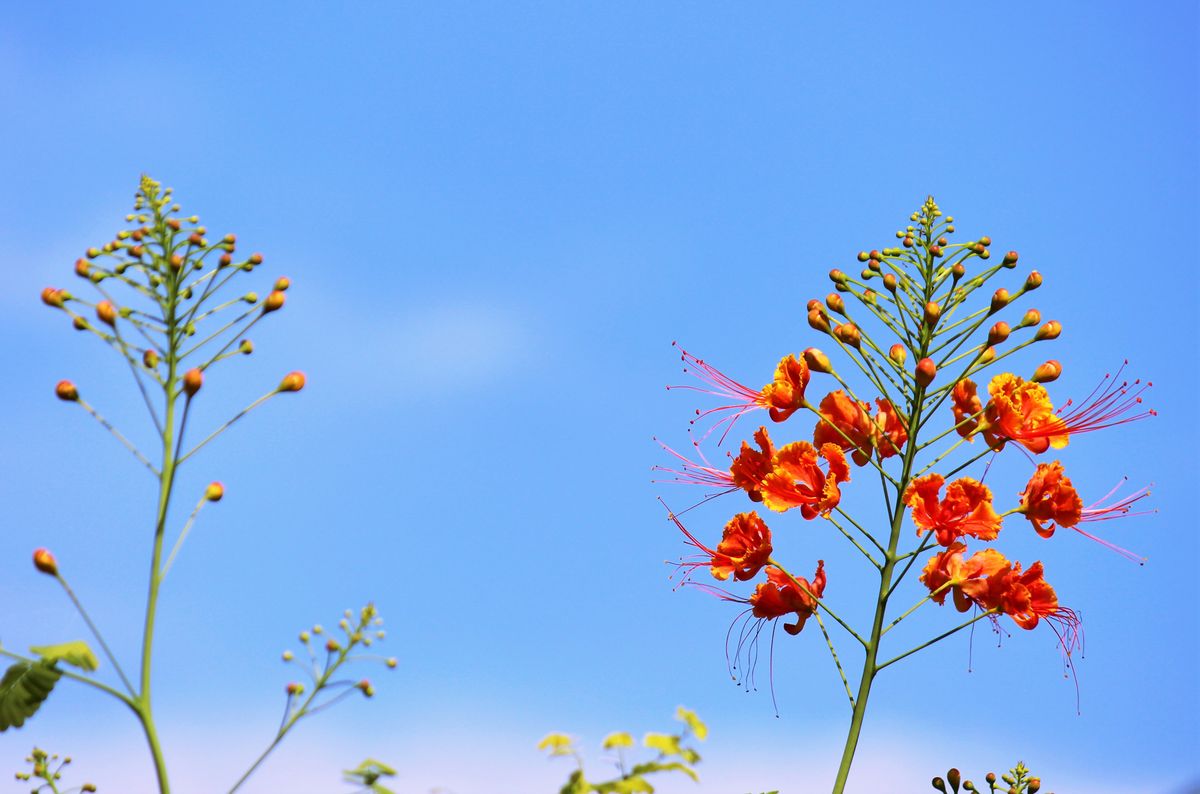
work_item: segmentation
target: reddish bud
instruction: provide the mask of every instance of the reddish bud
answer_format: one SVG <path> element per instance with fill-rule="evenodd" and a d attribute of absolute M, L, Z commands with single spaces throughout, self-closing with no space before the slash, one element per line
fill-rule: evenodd
<path fill-rule="evenodd" d="M 203 373 L 201 369 L 197 368 L 193 368 L 184 373 L 183 380 L 183 390 L 189 398 L 194 396 L 201 388 L 203 384 Z"/>
<path fill-rule="evenodd" d="M 925 304 L 923 320 L 926 325 L 931 327 L 936 325 L 940 318 L 941 310 L 939 304 L 933 301 L 930 301 Z"/>
<path fill-rule="evenodd" d="M 889 273 L 884 275 L 883 282 L 886 289 L 890 292 L 895 293 L 897 288 L 897 280 L 894 274 Z"/>
<path fill-rule="evenodd" d="M 925 357 L 917 364 L 915 372 L 915 381 L 922 387 L 927 386 L 935 379 L 937 369 L 936 365 L 931 358 Z"/>
<path fill-rule="evenodd" d="M 166 221 L 166 225 L 170 227 L 172 230 L 179 231 L 181 228 L 181 222 L 175 218 L 171 218 Z"/>
<path fill-rule="evenodd" d="M 232 262 L 232 256 L 227 253 L 221 255 L 218 261 L 219 267 L 225 267 L 229 266 Z"/>
<path fill-rule="evenodd" d="M 364 679 L 355 685 L 364 695 L 366 697 L 370 698 L 376 693 L 373 687 L 367 679 Z"/>
<path fill-rule="evenodd" d="M 129 254 L 135 258 L 140 259 L 144 255 L 145 251 L 145 247 L 141 245 L 136 245 L 129 249 Z"/>
<path fill-rule="evenodd" d="M 833 372 L 833 367 L 827 355 L 817 348 L 810 347 L 803 351 L 802 356 L 810 371 L 826 374 Z"/>
<path fill-rule="evenodd" d="M 205 492 L 205 500 L 212 502 L 218 502 L 224 497 L 224 489 L 223 484 L 218 481 L 214 481 L 207 486 Z"/>
<path fill-rule="evenodd" d="M 63 380 L 56 384 L 55 391 L 56 396 L 61 400 L 71 402 L 78 401 L 79 398 L 76 386 L 70 380 Z"/>
<path fill-rule="evenodd" d="M 110 301 L 106 300 L 96 304 L 96 315 L 101 321 L 111 326 L 115 326 L 115 322 L 117 314 L 113 305 Z"/>
<path fill-rule="evenodd" d="M 1007 252 L 1002 261 L 1002 265 L 1010 269 L 1015 267 L 1019 257 L 1018 252 L 1014 251 Z"/>
<path fill-rule="evenodd" d="M 263 255 L 260 253 L 254 253 L 249 256 L 247 261 L 252 265 L 257 266 L 263 262 Z"/>
<path fill-rule="evenodd" d="M 985 246 L 989 246 L 993 243 L 989 236 L 983 236 L 979 239 L 979 243 Z"/>
<path fill-rule="evenodd" d="M 178 254 L 173 254 L 170 259 L 170 266 L 175 270 L 180 270 L 184 264 L 184 260 L 182 256 Z"/>
<path fill-rule="evenodd" d="M 947 773 L 946 777 L 947 781 L 955 791 L 957 791 L 961 782 L 961 772 L 956 768 L 951 768 Z"/>
<path fill-rule="evenodd" d="M 304 687 L 301 683 L 295 682 L 291 682 L 286 685 L 285 691 L 290 696 L 298 696 L 304 692 Z"/>
<path fill-rule="evenodd" d="M 275 291 L 286 291 L 290 286 L 290 280 L 286 277 L 279 277 L 276 281 L 274 287 Z"/>
<path fill-rule="evenodd" d="M 877 250 L 873 250 L 868 253 L 868 258 L 875 261 L 879 261 L 881 258 L 881 253 Z"/>
<path fill-rule="evenodd" d="M 56 577 L 58 573 L 57 560 L 47 548 L 37 548 L 33 554 L 33 562 L 36 569 L 41 572 Z"/>
<path fill-rule="evenodd" d="M 938 257 L 942 257 L 942 250 L 940 246 L 935 244 L 935 245 L 930 246 L 929 251 L 933 256 Z"/>
<path fill-rule="evenodd" d="M 914 239 L 910 236 L 906 236 L 902 239 L 902 243 L 905 247 L 909 248 L 913 247 L 914 243 Z"/>
<path fill-rule="evenodd" d="M 41 300 L 48 306 L 59 308 L 63 308 L 65 295 L 63 290 L 50 287 L 45 287 L 41 293 Z"/>
<path fill-rule="evenodd" d="M 891 361 L 898 365 L 903 366 L 907 357 L 907 350 L 902 344 L 896 343 L 891 346 L 888 354 Z"/>
<path fill-rule="evenodd" d="M 1043 282 L 1041 274 L 1035 270 L 1030 273 L 1025 282 L 1024 289 L 1027 291 L 1031 291 L 1041 286 Z"/>
<path fill-rule="evenodd" d="M 826 305 L 833 311 L 840 314 L 845 314 L 845 307 L 844 302 L 840 295 L 835 292 L 828 295 L 826 299 Z"/>
<path fill-rule="evenodd" d="M 1035 309 L 1030 309 L 1024 315 L 1018 327 L 1024 327 L 1036 325 L 1041 322 L 1041 316 L 1039 311 Z"/>
<path fill-rule="evenodd" d="M 962 278 L 965 274 L 965 266 L 960 262 L 954 265 L 951 270 L 953 281 L 956 282 Z"/>
<path fill-rule="evenodd" d="M 148 349 L 144 351 L 142 359 L 145 366 L 149 369 L 156 369 L 160 359 L 158 352 L 152 349 Z"/>
<path fill-rule="evenodd" d="M 822 311 L 824 307 L 821 301 L 817 299 L 810 299 L 806 305 L 806 311 L 810 312 L 815 310 Z"/>
<path fill-rule="evenodd" d="M 298 371 L 294 371 L 288 373 L 281 381 L 278 390 L 281 392 L 298 392 L 304 388 L 306 381 L 304 373 Z"/>
<path fill-rule="evenodd" d="M 827 318 L 822 310 L 813 310 L 809 312 L 807 317 L 809 325 L 816 330 L 825 333 L 830 332 L 830 326 Z"/>
<path fill-rule="evenodd" d="M 199 233 L 192 233 L 188 238 L 189 243 L 194 246 L 202 246 L 206 243 Z"/>
<path fill-rule="evenodd" d="M 1035 334 L 1035 340 L 1039 341 L 1056 339 L 1061 333 L 1062 327 L 1060 322 L 1052 320 L 1042 325 Z"/>
<path fill-rule="evenodd" d="M 860 347 L 861 343 L 861 335 L 856 326 L 852 323 L 846 323 L 838 325 L 834 328 L 833 335 L 843 343 L 856 349 Z"/>
<path fill-rule="evenodd" d="M 1003 321 L 999 321 L 989 330 L 988 339 L 988 345 L 995 345 L 1006 341 L 1011 332 L 1009 325 Z"/>
<path fill-rule="evenodd" d="M 829 272 L 829 277 L 835 284 L 842 285 L 846 281 L 847 277 L 840 269 L 834 269 Z"/>
<path fill-rule="evenodd" d="M 994 314 L 1007 306 L 1010 300 L 1009 292 L 1005 288 L 1001 288 L 996 290 L 991 300 L 990 314 Z"/>
<path fill-rule="evenodd" d="M 86 259 L 81 258 L 76 260 L 74 267 L 74 271 L 78 277 L 86 278 L 89 277 L 90 266 Z"/>
<path fill-rule="evenodd" d="M 281 291 L 276 289 L 269 294 L 263 303 L 263 313 L 269 313 L 282 308 L 285 302 L 285 294 Z"/>
<path fill-rule="evenodd" d="M 1035 383 L 1045 383 L 1054 381 L 1062 374 L 1062 366 L 1060 362 L 1056 360 L 1049 360 L 1036 369 L 1031 379 Z"/>
<path fill-rule="evenodd" d="M 232 233 L 224 235 L 223 242 L 226 244 L 232 245 L 236 243 L 236 235 Z"/>

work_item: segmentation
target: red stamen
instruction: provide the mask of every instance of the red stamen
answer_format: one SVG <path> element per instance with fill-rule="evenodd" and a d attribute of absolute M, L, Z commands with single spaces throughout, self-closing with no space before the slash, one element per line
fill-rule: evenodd
<path fill-rule="evenodd" d="M 693 425 L 709 415 L 732 411 L 731 415 L 725 416 L 711 426 L 700 439 L 705 439 L 720 426 L 726 425 L 717 444 L 722 443 L 738 419 L 743 415 L 752 411 L 768 407 L 761 390 L 752 389 L 730 378 L 704 361 L 690 354 L 673 341 L 672 345 L 679 348 L 682 360 L 691 367 L 684 367 L 684 372 L 690 374 L 709 385 L 709 388 L 690 385 L 667 386 L 667 390 L 678 389 L 690 390 L 732 399 L 733 403 L 719 406 L 703 411 L 696 409 L 696 419 L 690 420 Z"/>

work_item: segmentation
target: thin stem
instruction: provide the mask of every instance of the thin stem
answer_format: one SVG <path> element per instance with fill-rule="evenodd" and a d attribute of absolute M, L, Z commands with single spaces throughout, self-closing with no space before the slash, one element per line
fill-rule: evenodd
<path fill-rule="evenodd" d="M 774 558 L 769 558 L 768 564 L 774 566 L 783 572 L 797 589 L 803 592 L 817 604 L 819 608 L 824 610 L 828 614 L 849 633 L 862 644 L 866 646 L 867 644 L 857 632 L 835 613 L 816 595 L 806 586 L 799 581 L 785 568 L 777 562 Z"/>
<path fill-rule="evenodd" d="M 885 634 L 901 622 L 920 607 L 937 595 L 953 585 L 953 582 L 946 582 L 935 590 L 929 593 L 921 599 L 908 610 L 896 618 L 883 630 L 883 634 Z"/>
<path fill-rule="evenodd" d="M 141 452 L 107 420 L 103 417 L 82 398 L 78 398 L 76 402 L 83 408 L 106 429 L 144 465 L 155 475 L 159 475 L 159 472 Z"/>
<path fill-rule="evenodd" d="M 838 506 L 835 510 L 838 514 L 842 516 L 854 526 L 861 533 L 869 540 L 873 543 L 880 553 L 886 554 L 887 550 L 868 532 L 851 516 Z"/>
<path fill-rule="evenodd" d="M 835 649 L 830 636 L 820 616 L 820 612 L 815 612 L 814 616 L 826 641 L 832 657 L 850 702 L 851 709 L 853 709 L 855 704 L 854 697 L 849 685 L 848 680 Z"/>
<path fill-rule="evenodd" d="M 178 463 L 181 464 L 251 411 L 264 402 L 279 393 L 279 389 L 275 389 L 256 400 L 225 423 L 212 433 L 183 456 L 178 459 Z"/>
<path fill-rule="evenodd" d="M 208 501 L 207 496 L 202 496 L 186 522 L 178 538 L 161 570 L 160 578 L 165 579 L 165 578 L 190 531 L 201 509 Z"/>
<path fill-rule="evenodd" d="M 976 616 L 954 628 L 941 634 L 936 637 L 901 654 L 878 666 L 877 671 L 880 671 L 894 663 L 899 661 L 956 633 L 982 619 L 999 613 L 999 609 L 990 609 Z"/>
<path fill-rule="evenodd" d="M 135 696 L 135 690 L 97 627 L 63 576 L 59 573 L 55 573 L 55 577 L 64 590 L 94 636 L 121 679 L 126 689 L 131 696 Z"/>
<path fill-rule="evenodd" d="M 848 531 L 835 521 L 831 516 L 827 518 L 862 554 L 876 569 L 881 569 L 881 566 L 874 558 Z"/>

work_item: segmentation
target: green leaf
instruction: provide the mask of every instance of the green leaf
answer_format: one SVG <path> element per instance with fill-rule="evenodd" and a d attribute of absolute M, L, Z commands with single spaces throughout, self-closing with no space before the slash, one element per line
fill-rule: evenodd
<path fill-rule="evenodd" d="M 702 741 L 706 739 L 708 734 L 708 730 L 706 724 L 700 720 L 696 713 L 679 705 L 677 709 L 676 718 L 686 723 L 696 738 Z"/>
<path fill-rule="evenodd" d="M 643 775 L 656 772 L 663 772 L 676 771 L 684 773 L 694 781 L 698 782 L 699 778 L 697 773 L 687 765 L 679 762 L 670 762 L 666 763 L 656 762 L 648 762 L 634 766 L 630 774 L 633 775 Z"/>
<path fill-rule="evenodd" d="M 573 740 L 570 736 L 560 733 L 551 733 L 542 739 L 537 746 L 538 750 L 549 749 L 552 756 L 568 755 L 574 752 Z"/>
<path fill-rule="evenodd" d="M 603 749 L 612 749 L 618 747 L 632 747 L 636 742 L 628 732 L 614 732 L 605 738 L 603 744 Z"/>
<path fill-rule="evenodd" d="M 40 657 L 47 662 L 63 662 L 87 672 L 93 672 L 98 669 L 99 663 L 98 659 L 85 641 L 73 641 L 56 645 L 31 647 L 30 652 Z"/>
<path fill-rule="evenodd" d="M 587 794 L 591 791 L 591 787 L 584 777 L 582 770 L 575 770 L 570 775 L 566 784 L 560 790 L 560 794 Z"/>
<path fill-rule="evenodd" d="M 11 665 L 0 680 L 0 733 L 12 727 L 21 727 L 27 719 L 35 714 L 63 674 L 51 661 L 28 662 L 22 661 Z"/>
<path fill-rule="evenodd" d="M 655 790 L 651 784 L 639 775 L 632 775 L 624 778 L 595 785 L 592 790 L 599 794 L 652 794 Z"/>
<path fill-rule="evenodd" d="M 667 756 L 680 754 L 681 750 L 680 743 L 680 737 L 676 736 L 657 733 L 647 733 L 643 740 L 644 746 L 651 749 L 657 750 L 662 754 Z"/>

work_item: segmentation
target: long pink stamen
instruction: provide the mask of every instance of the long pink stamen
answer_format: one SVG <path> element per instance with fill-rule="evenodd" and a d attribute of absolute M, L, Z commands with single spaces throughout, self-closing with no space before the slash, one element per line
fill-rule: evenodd
<path fill-rule="evenodd" d="M 672 342 L 672 345 L 679 348 L 682 360 L 690 366 L 685 366 L 684 372 L 692 375 L 705 383 L 709 384 L 710 388 L 691 385 L 679 385 L 667 386 L 667 390 L 678 389 L 694 391 L 733 399 L 733 403 L 719 406 L 702 411 L 698 409 L 693 424 L 710 415 L 731 411 L 735 412 L 714 423 L 704 434 L 701 440 L 705 439 L 718 428 L 725 425 L 718 444 L 722 444 L 739 417 L 747 413 L 767 407 L 763 398 L 761 390 L 752 389 L 734 380 Z"/>
<path fill-rule="evenodd" d="M 1122 498 L 1109 505 L 1102 505 L 1116 493 L 1128 478 L 1123 478 L 1107 494 L 1082 510 L 1080 523 L 1105 521 L 1121 518 L 1147 514 L 1155 511 L 1146 510 L 1135 513 L 1130 512 L 1132 505 L 1150 495 L 1149 487 L 1144 487 L 1130 495 Z M 1071 529 L 1140 565 L 1144 565 L 1146 558 L 1092 534 L 1074 525 Z"/>
<path fill-rule="evenodd" d="M 1117 380 L 1128 362 L 1126 360 L 1114 375 L 1106 374 L 1085 400 L 1072 410 L 1073 400 L 1069 400 L 1058 410 L 1056 419 L 1033 431 L 1030 435 L 1042 436 L 1090 432 L 1158 415 L 1152 408 L 1132 415 L 1128 415 L 1142 404 L 1142 394 L 1153 385 L 1149 382 L 1142 384 L 1139 378 L 1132 383 Z"/>
<path fill-rule="evenodd" d="M 738 489 L 729 470 L 715 468 L 703 454 L 698 443 L 692 442 L 702 463 L 697 463 L 689 459 L 656 438 L 654 440 L 668 453 L 681 462 L 681 468 L 675 469 L 654 465 L 651 470 L 676 475 L 668 480 L 654 480 L 654 482 L 667 482 L 719 488 L 725 493 Z"/>

